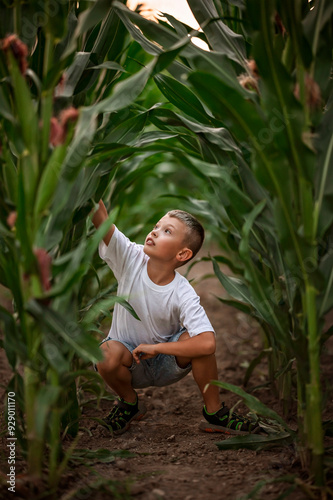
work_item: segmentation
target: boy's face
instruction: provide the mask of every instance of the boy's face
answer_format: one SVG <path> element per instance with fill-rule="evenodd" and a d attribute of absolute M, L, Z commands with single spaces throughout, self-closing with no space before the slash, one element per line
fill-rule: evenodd
<path fill-rule="evenodd" d="M 144 246 L 144 252 L 150 257 L 157 258 L 166 262 L 174 260 L 181 251 L 187 248 L 185 243 L 186 227 L 183 222 L 176 218 L 166 215 L 160 219 L 160 220 L 146 238 Z"/>

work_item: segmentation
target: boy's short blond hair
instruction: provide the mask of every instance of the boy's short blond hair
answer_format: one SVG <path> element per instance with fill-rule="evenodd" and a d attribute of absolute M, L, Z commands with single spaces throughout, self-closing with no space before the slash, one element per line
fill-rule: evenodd
<path fill-rule="evenodd" d="M 176 209 L 168 212 L 167 215 L 170 217 L 174 217 L 183 222 L 186 227 L 186 233 L 184 236 L 184 241 L 187 246 L 193 253 L 190 259 L 189 259 L 182 264 L 183 265 L 190 261 L 199 251 L 203 243 L 205 235 L 204 229 L 200 222 L 191 214 L 185 211 Z"/>

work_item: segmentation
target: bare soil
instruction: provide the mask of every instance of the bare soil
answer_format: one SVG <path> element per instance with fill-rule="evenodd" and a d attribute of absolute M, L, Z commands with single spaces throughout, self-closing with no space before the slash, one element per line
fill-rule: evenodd
<path fill-rule="evenodd" d="M 63 500 L 100 500 L 108 498 L 129 498 L 139 500 L 202 500 L 219 499 L 238 500 L 247 498 L 271 500 L 277 499 L 292 486 L 283 477 L 295 475 L 299 484 L 286 498 L 294 500 L 309 498 L 306 492 L 308 482 L 306 472 L 302 470 L 292 445 L 258 452 L 246 450 L 220 451 L 215 443 L 229 438 L 225 435 L 204 433 L 197 428 L 201 420 L 202 404 L 201 395 L 190 373 L 186 378 L 176 384 L 163 388 L 150 388 L 140 391 L 139 396 L 148 408 L 145 418 L 132 424 L 128 432 L 115 438 L 91 418 L 95 417 L 102 418 L 109 410 L 111 403 L 103 399 L 98 410 L 94 404 L 84 409 L 83 430 L 78 444 L 79 448 L 118 450 L 128 450 L 132 456 L 126 457 L 120 456 L 110 463 L 96 462 L 88 468 L 82 465 L 71 467 L 63 477 L 56 498 Z M 244 314 L 221 303 L 215 296 L 223 296 L 224 292 L 215 277 L 193 283 L 216 331 L 217 337 L 217 357 L 220 380 L 242 386 L 246 368 L 251 361 L 262 349 L 262 340 L 256 322 Z M 328 408 L 324 417 L 332 419 L 333 411 L 331 388 L 333 344 L 327 344 L 323 358 L 323 371 L 327 387 Z M 270 386 L 265 386 L 255 393 L 260 400 L 282 415 L 280 405 Z M 40 498 L 39 493 L 34 495 L 19 480 L 16 494 L 8 493 L 3 484 L 0 490 L 0 498 Z M 256 369 L 249 383 L 250 387 L 264 384 L 267 380 L 267 365 L 264 360 Z M 211 264 L 203 263 L 194 267 L 189 279 L 212 273 Z M 239 400 L 234 394 L 221 390 L 221 400 L 231 407 Z M 2 354 L 3 362 L 0 367 L 2 381 L 8 379 L 8 370 Z M 98 486 L 107 480 L 116 481 L 115 492 L 111 492 L 110 487 Z M 287 418 L 290 425 L 296 426 L 295 411 L 294 407 Z M 6 473 L 7 465 L 1 453 L 2 479 Z M 261 481 L 269 482 L 255 493 L 253 489 Z M 248 411 L 246 407 L 238 406 L 237 411 L 244 414 Z M 313 490 L 313 498 L 320 498 Z M 247 496 L 252 490 L 252 496 Z"/>

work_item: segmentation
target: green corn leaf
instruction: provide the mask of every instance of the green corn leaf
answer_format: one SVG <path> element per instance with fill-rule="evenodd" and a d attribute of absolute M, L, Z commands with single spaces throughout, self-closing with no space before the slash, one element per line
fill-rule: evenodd
<path fill-rule="evenodd" d="M 259 150 L 258 139 L 261 130 L 267 128 L 262 113 L 254 102 L 244 99 L 244 95 L 241 85 L 236 89 L 228 85 L 213 74 L 202 71 L 194 71 L 188 75 L 187 79 L 196 93 L 207 105 L 211 111 L 222 123 L 237 136 L 239 140 L 250 141 Z"/>
<path fill-rule="evenodd" d="M 86 34 L 89 30 L 93 28 L 107 16 L 111 8 L 112 8 L 109 0 L 96 0 L 90 9 L 87 9 L 79 15 L 78 22 L 73 35 L 64 52 L 62 58 L 64 59 L 68 57 L 72 52 L 76 50 L 77 45 L 77 41 L 79 37 Z"/>
<path fill-rule="evenodd" d="M 117 296 L 110 297 L 100 300 L 91 307 L 86 313 L 83 318 L 82 323 L 84 325 L 88 325 L 97 321 L 99 315 L 104 311 L 108 311 L 113 308 L 116 303 L 118 303 L 124 307 L 129 312 L 138 320 L 140 320 L 136 313 L 130 304 L 124 298 Z"/>
<path fill-rule="evenodd" d="M 293 441 L 293 437 L 289 434 L 283 431 L 283 433 L 266 436 L 261 435 L 257 434 L 250 434 L 241 436 L 237 436 L 229 438 L 221 442 L 216 443 L 217 447 L 221 450 L 232 450 L 247 449 L 255 451 L 270 449 L 274 447 L 281 446 L 289 446 Z"/>
<path fill-rule="evenodd" d="M 106 449 L 99 449 L 95 450 L 85 449 L 80 449 L 76 448 L 69 460 L 75 463 L 93 464 L 97 462 L 106 463 L 114 462 L 116 458 L 123 457 L 123 458 L 135 456 L 131 452 L 124 450 L 117 451 Z"/>
<path fill-rule="evenodd" d="M 254 314 L 254 309 L 249 306 L 248 305 L 238 301 L 231 300 L 216 296 L 217 299 L 224 304 L 225 304 L 241 311 L 249 315 L 249 316 L 253 316 Z"/>
<path fill-rule="evenodd" d="M 233 277 L 225 275 L 220 269 L 217 263 L 213 257 L 212 259 L 214 271 L 217 277 L 225 289 L 232 297 L 238 301 L 245 303 L 256 309 L 256 306 L 254 302 L 250 291 L 244 282 L 238 278 Z"/>
<path fill-rule="evenodd" d="M 200 55 L 196 53 L 192 53 L 186 56 L 191 63 L 191 67 L 195 70 L 214 75 L 217 78 L 222 80 L 228 87 L 232 88 L 249 101 L 257 102 L 258 98 L 257 94 L 244 88 L 240 85 L 234 68 L 231 63 L 227 58 L 227 57 L 219 53 L 213 52 L 202 51 Z"/>
<path fill-rule="evenodd" d="M 255 357 L 250 363 L 246 371 L 243 382 L 244 388 L 248 383 L 250 378 L 254 370 L 260 363 L 264 357 L 269 356 L 270 356 L 272 352 L 272 348 L 268 348 L 261 351 L 258 356 Z"/>
<path fill-rule="evenodd" d="M 17 237 L 20 242 L 22 249 L 22 253 L 24 257 L 24 264 L 26 272 L 30 273 L 34 268 L 35 259 L 33 255 L 32 248 L 32 243 L 31 239 L 33 235 L 28 231 L 27 218 L 28 213 L 24 188 L 26 177 L 27 176 L 23 176 L 23 168 L 18 173 L 18 195 L 17 216 L 16 223 Z"/>
<path fill-rule="evenodd" d="M 114 0 L 113 7 L 120 18 L 123 21 L 127 28 L 131 28 L 129 24 L 128 19 L 138 26 L 142 32 L 148 39 L 152 39 L 155 43 L 155 48 L 158 44 L 166 49 L 170 49 L 171 46 L 178 41 L 178 35 L 170 29 L 163 26 L 147 19 L 137 13 L 130 10 L 119 2 Z"/>
<path fill-rule="evenodd" d="M 86 52 L 76 52 L 74 60 L 71 65 L 66 71 L 64 75 L 64 85 L 62 90 L 59 94 L 59 97 L 69 98 L 69 97 L 73 96 L 76 87 L 79 81 L 89 62 L 92 53 Z"/>
<path fill-rule="evenodd" d="M 8 97 L 6 95 L 2 85 L 0 85 L 0 115 L 4 117 L 5 119 L 10 121 L 14 123 L 15 122 L 15 118 L 13 114 L 8 101 Z"/>
<path fill-rule="evenodd" d="M 333 255 L 329 253 L 321 262 L 319 268 L 325 280 L 325 285 L 322 293 L 318 299 L 319 313 L 320 318 L 325 314 L 329 312 L 333 306 Z"/>
<path fill-rule="evenodd" d="M 333 4 L 328 0 L 324 0 L 319 3 L 316 3 L 311 7 L 303 21 L 304 33 L 308 41 L 311 46 L 312 62 L 310 70 L 311 75 L 324 91 L 327 87 L 327 81 L 328 81 L 331 69 L 331 57 L 332 37 L 332 33 L 329 27 L 331 18 L 333 11 Z"/>
<path fill-rule="evenodd" d="M 44 354 L 51 367 L 58 373 L 61 374 L 68 373 L 70 370 L 70 364 L 69 359 L 65 357 L 66 353 L 68 356 L 68 350 L 59 347 L 59 342 L 58 344 L 47 331 L 43 339 L 43 348 Z"/>
<path fill-rule="evenodd" d="M 301 65 L 301 60 L 305 68 L 309 68 L 312 58 L 311 48 L 304 34 L 302 19 L 305 13 L 301 7 L 301 5 L 294 2 L 281 2 L 279 6 L 281 8 L 280 13 L 285 27 L 292 41 L 292 47 L 295 57 L 299 59 L 299 65 Z M 310 5 L 308 5 L 308 9 L 310 12 Z"/>
<path fill-rule="evenodd" d="M 115 10 L 125 26 L 133 38 L 133 39 L 137 41 L 148 54 L 157 55 L 164 51 L 155 43 L 146 38 L 142 32 L 138 27 L 142 20 L 142 17 L 137 15 L 137 19 L 138 25 L 134 24 L 130 21 L 130 17 L 134 14 L 130 11 L 122 11 L 121 9 L 117 10 L 117 7 Z M 160 29 L 158 24 L 156 30 Z M 172 41 L 176 43 L 176 38 Z M 142 21 L 146 23 L 147 20 Z"/>
<path fill-rule="evenodd" d="M 16 110 L 20 124 L 25 146 L 32 155 L 36 155 L 38 148 L 38 124 L 36 110 L 33 102 L 26 82 L 20 71 L 16 61 L 13 56 L 9 53 L 9 68 L 15 95 Z M 37 174 L 36 168 L 32 168 L 30 174 L 32 182 Z"/>
<path fill-rule="evenodd" d="M 83 165 L 83 161 L 90 150 L 96 127 L 96 119 L 97 109 L 94 113 L 91 108 L 83 108 L 80 113 L 78 121 L 75 128 L 75 134 L 71 143 L 69 144 L 66 156 L 63 163 L 62 174 L 62 178 L 70 182 L 74 180 Z M 66 198 L 61 191 L 62 186 L 59 185 L 56 196 L 57 196 L 56 207 L 59 203 L 63 204 L 62 200 L 66 201 Z"/>
<path fill-rule="evenodd" d="M 108 132 L 103 140 L 103 144 L 108 143 L 120 143 L 128 145 L 132 145 L 137 138 L 140 134 L 147 122 L 148 117 L 146 113 L 141 113 L 134 116 L 127 117 L 120 121 L 120 123 L 114 125 L 109 133 Z"/>
<path fill-rule="evenodd" d="M 200 123 L 204 123 L 208 125 L 214 125 L 215 119 L 207 114 L 199 100 L 191 90 L 183 84 L 172 78 L 165 75 L 157 75 L 154 79 L 161 92 L 177 107 L 183 111 L 183 112 L 199 121 Z"/>
<path fill-rule="evenodd" d="M 126 70 L 119 64 L 113 61 L 106 61 L 96 66 L 92 66 L 86 69 L 88 70 L 103 69 L 107 69 L 114 70 L 122 72 L 126 72 Z"/>
<path fill-rule="evenodd" d="M 235 33 L 220 19 L 213 0 L 188 0 L 188 3 L 194 15 L 205 33 L 210 44 L 213 49 L 226 55 L 231 59 L 245 67 L 246 57 L 245 45 L 243 37 Z"/>
<path fill-rule="evenodd" d="M 160 24 L 150 21 L 122 6 L 118 8 L 118 4 L 116 1 L 113 5 L 116 11 L 135 40 L 149 53 L 155 55 L 160 54 L 163 50 L 169 50 L 172 46 L 178 42 L 178 36 L 174 32 Z M 225 56 L 218 53 L 211 53 L 203 50 L 192 44 L 188 44 L 184 50 L 183 55 L 190 60 L 194 68 L 210 72 L 214 72 L 224 79 L 229 85 L 239 89 L 239 91 L 251 98 L 251 94 L 239 86 L 234 69 Z M 175 60 L 168 69 L 173 76 L 179 80 L 188 72 L 188 67 Z"/>
<path fill-rule="evenodd" d="M 193 158 L 191 161 L 192 165 L 205 176 L 212 178 L 216 178 L 220 180 L 217 188 L 219 191 L 218 195 L 222 201 L 227 212 L 229 207 L 240 215 L 248 214 L 253 208 L 253 203 L 244 190 L 240 189 L 236 181 L 235 169 L 227 167 L 223 167 L 212 163 L 208 163 L 202 162 Z M 223 189 L 219 189 L 222 184 Z"/>
<path fill-rule="evenodd" d="M 16 205 L 17 203 L 18 178 L 17 174 L 17 170 L 13 160 L 13 158 L 6 144 L 2 144 L 2 149 L 3 147 L 2 153 L 5 160 L 3 167 L 3 174 L 4 186 L 5 186 L 8 198 Z"/>
<path fill-rule="evenodd" d="M 248 272 L 248 279 L 251 283 L 251 288 L 256 299 L 257 306 L 256 309 L 260 311 L 261 315 L 278 331 L 283 338 L 288 339 L 288 334 L 289 336 L 287 325 L 283 325 L 280 318 L 277 314 L 276 304 L 274 302 L 272 296 L 269 292 L 271 288 L 271 284 L 266 279 L 262 272 L 257 268 L 251 258 L 250 233 L 254 233 L 253 226 L 257 218 L 261 213 L 265 207 L 266 201 L 264 200 L 257 205 L 247 217 L 242 230 L 242 238 L 239 247 L 239 251 L 241 256 L 247 265 L 246 265 Z"/>
<path fill-rule="evenodd" d="M 317 159 L 317 172 L 315 182 L 316 195 L 315 208 L 315 222 L 319 237 L 322 237 L 327 229 L 331 225 L 333 216 L 332 211 L 331 199 L 333 195 L 333 178 L 332 174 L 333 156 L 333 106 L 331 105 L 324 115 L 321 122 L 318 127 L 315 145 L 318 152 Z"/>
<path fill-rule="evenodd" d="M 66 434 L 74 438 L 77 436 L 79 429 L 79 422 L 81 414 L 77 396 L 77 384 L 76 380 L 72 380 L 70 383 L 66 382 L 66 391 L 67 392 L 63 391 L 62 398 L 62 405 L 65 409 L 62 411 L 61 418 L 62 428 L 66 430 Z"/>
<path fill-rule="evenodd" d="M 130 77 L 117 83 L 114 87 L 112 95 L 108 98 L 104 99 L 89 110 L 95 114 L 106 112 L 110 113 L 125 108 L 134 102 L 144 89 L 151 73 L 157 61 L 153 61 Z"/>
<path fill-rule="evenodd" d="M 50 385 L 40 386 L 36 398 L 36 407 L 39 410 L 35 412 L 35 427 L 36 437 L 42 440 L 44 435 L 45 431 L 46 424 L 53 406 L 57 400 L 61 392 L 61 388 Z"/>
<path fill-rule="evenodd" d="M 71 321 L 69 324 L 64 317 L 50 308 L 44 306 L 34 300 L 30 300 L 26 305 L 27 310 L 39 323 L 47 328 L 53 333 L 58 335 L 80 356 L 87 361 L 96 362 L 100 361 L 103 358 L 97 342 L 92 336 L 87 333 L 78 325 L 74 325 Z"/>
<path fill-rule="evenodd" d="M 20 354 L 22 354 L 21 349 L 21 343 L 18 334 L 17 327 L 12 314 L 0 305 L 0 321 L 4 326 L 4 330 L 5 334 L 4 339 L 4 344 L 3 346 L 5 350 L 7 358 L 13 370 L 15 370 L 17 359 Z M 24 359 L 25 355 L 20 358 Z"/>
<path fill-rule="evenodd" d="M 67 153 L 67 144 L 56 146 L 53 151 L 44 169 L 38 186 L 35 205 L 34 207 L 35 217 L 39 215 L 51 205 L 55 190 L 56 190 L 64 160 Z"/>
<path fill-rule="evenodd" d="M 225 151 L 228 151 L 240 153 L 240 149 L 228 130 L 223 127 L 211 127 L 203 124 L 197 121 L 191 120 L 175 112 L 175 116 L 179 118 L 189 129 L 196 133 L 201 133 L 205 134 L 205 136 L 211 143 L 215 144 Z"/>

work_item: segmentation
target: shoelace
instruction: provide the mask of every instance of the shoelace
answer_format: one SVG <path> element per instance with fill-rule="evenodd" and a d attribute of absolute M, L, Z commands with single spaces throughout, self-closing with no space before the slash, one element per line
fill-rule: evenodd
<path fill-rule="evenodd" d="M 122 418 L 123 418 L 124 414 L 122 410 L 117 406 L 115 406 L 110 412 L 106 419 L 107 420 L 111 422 L 113 421 L 117 421 Z"/>

